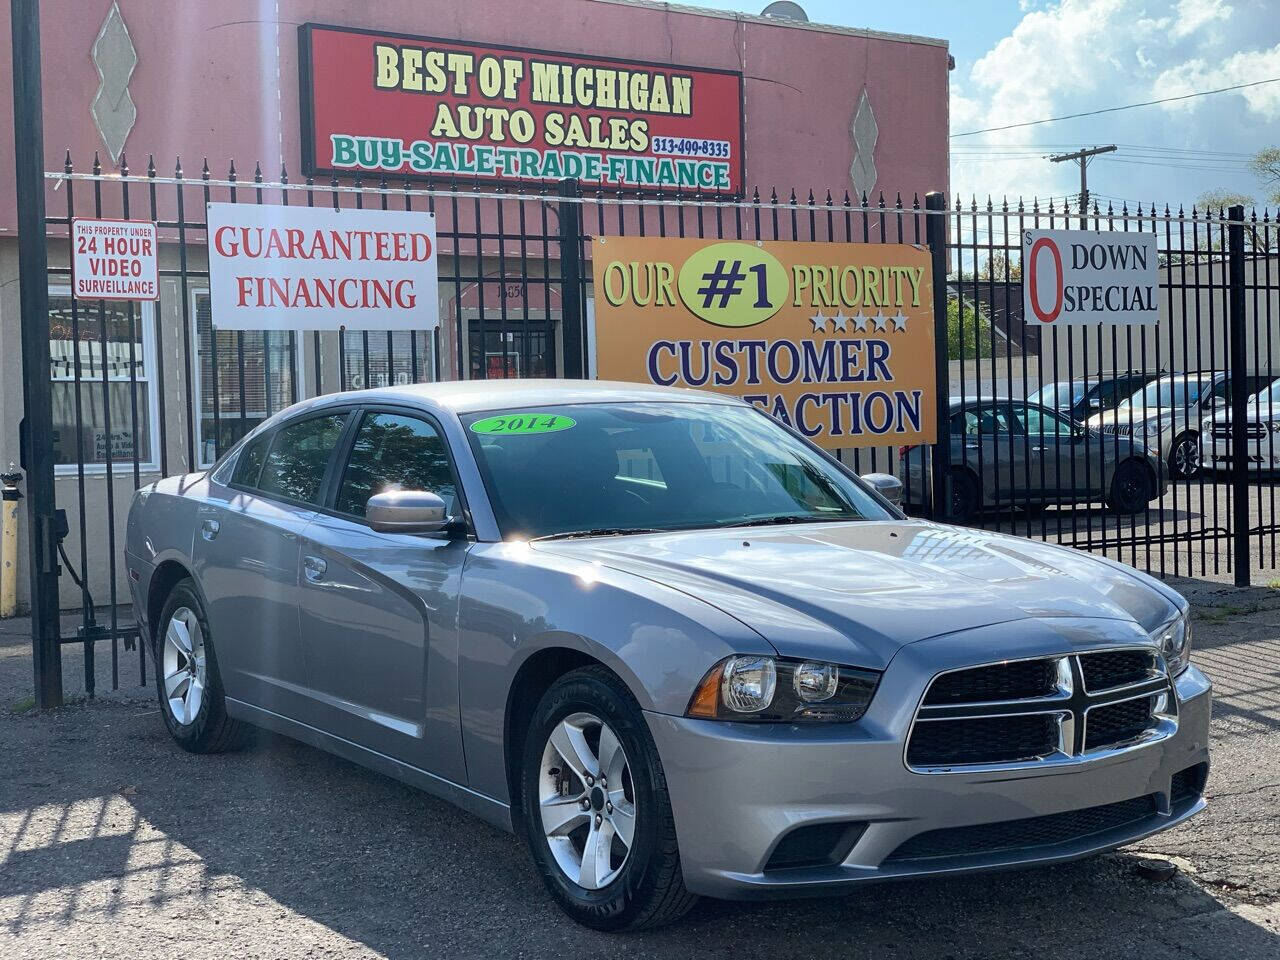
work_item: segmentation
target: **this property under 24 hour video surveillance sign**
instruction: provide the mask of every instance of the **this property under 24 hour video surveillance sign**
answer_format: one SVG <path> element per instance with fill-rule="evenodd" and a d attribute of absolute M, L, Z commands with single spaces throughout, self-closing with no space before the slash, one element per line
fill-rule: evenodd
<path fill-rule="evenodd" d="M 1026 230 L 1022 236 L 1024 311 L 1026 322 L 1043 326 L 1075 324 L 1154 324 L 1158 322 L 1158 256 L 1156 236 L 1150 233 L 1055 230 Z"/>

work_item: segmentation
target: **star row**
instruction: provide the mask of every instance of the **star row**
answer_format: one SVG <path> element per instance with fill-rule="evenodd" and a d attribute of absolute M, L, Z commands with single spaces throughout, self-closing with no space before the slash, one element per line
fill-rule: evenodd
<path fill-rule="evenodd" d="M 855 331 L 867 332 L 869 324 L 874 331 L 883 332 L 888 331 L 888 325 L 892 324 L 893 331 L 906 331 L 908 318 L 899 310 L 896 315 L 888 316 L 881 312 L 869 316 L 860 311 L 851 317 L 844 315 L 841 310 L 829 317 L 818 311 L 809 319 L 813 325 L 813 332 L 827 332 L 827 323 L 829 319 L 832 324 L 832 332 L 848 332 L 848 326 L 851 321 Z"/>

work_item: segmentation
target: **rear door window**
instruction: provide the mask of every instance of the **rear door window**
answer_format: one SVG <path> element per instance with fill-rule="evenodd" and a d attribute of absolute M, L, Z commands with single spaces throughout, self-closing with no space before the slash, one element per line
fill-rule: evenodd
<path fill-rule="evenodd" d="M 347 419 L 346 412 L 311 418 L 290 424 L 277 430 L 262 468 L 257 487 L 263 493 L 319 506 L 329 462 Z"/>

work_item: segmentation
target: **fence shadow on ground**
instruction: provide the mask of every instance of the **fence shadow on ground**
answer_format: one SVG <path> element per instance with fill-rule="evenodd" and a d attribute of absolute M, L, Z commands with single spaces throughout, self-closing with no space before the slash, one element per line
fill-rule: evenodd
<path fill-rule="evenodd" d="M 419 792 L 293 741 L 268 735 L 246 752 L 213 757 L 186 755 L 170 742 L 155 711 L 137 704 L 101 704 L 89 710 L 73 708 L 38 726 L 32 742 L 13 743 L 12 729 L 2 735 L 14 766 L 0 793 L 0 932 L 20 944 L 39 934 L 65 936 L 85 931 L 183 929 L 205 941 L 232 943 L 256 924 L 274 924 L 290 932 L 290 952 L 337 951 L 335 934 L 385 956 L 555 956 L 674 957 L 807 955 L 1026 956 L 1050 944 L 1061 956 L 1154 956 L 1197 941 L 1207 956 L 1273 955 L 1280 947 L 1276 934 L 1229 911 L 1207 891 L 1183 876 L 1158 884 L 1138 877 L 1132 855 L 1122 853 L 1031 872 L 909 882 L 861 888 L 848 898 L 747 904 L 705 901 L 681 926 L 617 939 L 574 926 L 551 905 L 518 840 Z M 126 946 L 113 934 L 108 951 Z"/>

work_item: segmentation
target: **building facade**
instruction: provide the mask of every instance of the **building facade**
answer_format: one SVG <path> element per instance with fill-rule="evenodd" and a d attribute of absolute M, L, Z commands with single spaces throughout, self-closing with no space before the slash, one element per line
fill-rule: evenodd
<path fill-rule="evenodd" d="M 439 254 L 456 274 L 440 287 L 441 331 L 379 333 L 219 331 L 210 307 L 199 222 L 205 195 L 198 186 L 206 158 L 213 180 L 226 180 L 233 167 L 247 195 L 257 170 L 266 184 L 314 174 L 318 187 L 352 183 L 357 171 L 339 177 L 342 155 L 326 153 L 326 118 L 340 116 L 353 75 L 404 96 L 388 114 L 407 131 L 435 129 L 439 116 L 411 114 L 437 50 L 461 51 L 481 73 L 484 50 L 508 51 L 512 71 L 540 69 L 542 112 L 553 89 L 570 123 L 574 97 L 620 118 L 613 140 L 631 135 L 637 117 L 647 144 L 666 130 L 670 156 L 698 122 L 722 133 L 699 143 L 728 144 L 733 154 L 716 179 L 676 182 L 665 195 L 718 189 L 719 196 L 790 195 L 911 202 L 948 185 L 948 52 L 944 41 L 630 0 L 478 0 L 463 5 L 436 0 L 288 0 L 174 4 L 165 0 L 44 0 L 41 6 L 46 170 L 91 172 L 96 155 L 104 174 L 146 174 L 151 158 L 162 182 L 180 174 L 194 182 L 178 211 L 178 190 L 165 181 L 153 203 L 146 185 L 52 181 L 45 192 L 49 218 L 125 215 L 145 219 L 153 208 L 160 225 L 160 296 L 155 303 L 72 300 L 66 223 L 49 224 L 50 371 L 24 371 L 21 366 L 12 142 L 0 145 L 0 465 L 18 461 L 23 377 L 48 375 L 53 381 L 58 501 L 70 513 L 69 557 L 84 559 L 86 579 L 99 606 L 127 596 L 120 564 L 112 565 L 132 490 L 162 474 L 199 469 L 271 412 L 319 391 L 436 378 L 557 375 L 564 370 L 557 254 L 547 243 L 531 258 L 490 235 L 505 203 L 487 200 L 455 216 L 456 233 L 470 216 L 475 240 L 441 237 Z M 367 66 L 334 61 L 343 55 L 319 41 L 332 35 L 353 44 L 368 35 L 373 58 Z M 554 192 L 557 167 L 539 182 L 504 182 L 500 171 L 479 179 L 489 188 Z M 462 170 L 416 172 L 413 186 L 469 183 L 465 163 Z M 10 43 L 0 39 L 0 83 L 11 88 Z M 12 90 L 0 91 L 0 126 L 12 130 Z M 64 605 L 78 607 L 80 594 L 64 576 Z M 634 185 L 601 181 L 583 188 L 620 192 Z M 398 186 L 413 172 L 406 167 L 385 176 Z M 358 101 L 341 122 L 362 123 Z M 283 202 L 282 191 L 263 191 L 267 202 Z M 619 228 L 639 226 L 633 209 Z M 209 198 L 227 199 L 224 185 Z"/>

